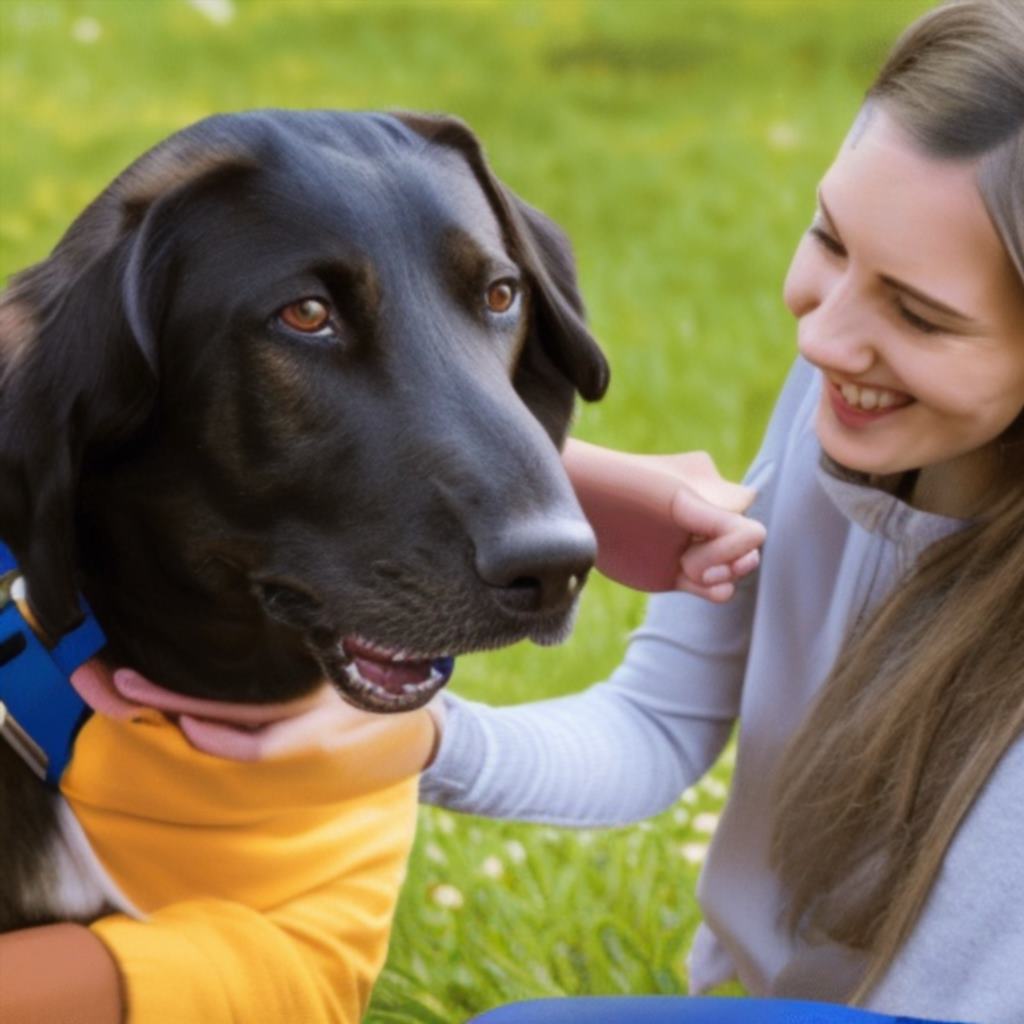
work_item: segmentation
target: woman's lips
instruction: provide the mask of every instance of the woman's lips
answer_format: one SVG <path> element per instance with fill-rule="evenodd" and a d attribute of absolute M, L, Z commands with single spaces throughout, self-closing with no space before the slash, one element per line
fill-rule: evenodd
<path fill-rule="evenodd" d="M 879 406 L 869 410 L 852 404 L 844 397 L 841 383 L 831 379 L 826 379 L 826 391 L 832 410 L 841 424 L 854 429 L 864 428 L 912 404 L 914 400 L 910 396 L 895 392 L 888 392 L 896 398 L 891 404 L 883 407 Z"/>

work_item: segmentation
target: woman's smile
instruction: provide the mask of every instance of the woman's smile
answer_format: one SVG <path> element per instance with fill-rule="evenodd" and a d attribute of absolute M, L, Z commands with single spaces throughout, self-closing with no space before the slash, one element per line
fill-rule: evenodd
<path fill-rule="evenodd" d="M 830 376 L 827 380 L 827 393 L 833 413 L 842 425 L 855 430 L 877 422 L 913 403 L 914 399 L 906 393 L 883 387 L 840 380 Z"/>

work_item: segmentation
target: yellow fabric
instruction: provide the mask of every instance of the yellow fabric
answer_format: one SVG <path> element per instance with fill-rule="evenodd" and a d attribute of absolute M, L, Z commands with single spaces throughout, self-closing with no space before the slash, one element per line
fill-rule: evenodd
<path fill-rule="evenodd" d="M 415 829 L 417 771 L 434 740 L 427 712 L 361 719 L 325 739 L 321 746 L 272 761 L 242 763 L 218 759 L 192 749 L 175 726 L 153 711 L 127 723 L 94 714 L 81 732 L 61 788 L 105 868 L 148 919 L 141 922 L 119 914 L 97 921 L 92 928 L 114 954 L 123 976 L 131 1024 L 196 1020 L 208 1024 L 239 1021 L 353 1024 L 360 1019 L 386 954 L 391 919 Z"/>

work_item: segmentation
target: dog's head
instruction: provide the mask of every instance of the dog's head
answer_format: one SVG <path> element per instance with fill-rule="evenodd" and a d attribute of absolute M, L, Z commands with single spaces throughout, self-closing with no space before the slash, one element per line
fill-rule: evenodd
<path fill-rule="evenodd" d="M 238 700 L 274 700 L 300 694 L 327 672 L 356 703 L 384 711 L 419 706 L 444 682 L 443 657 L 529 638 L 544 643 L 564 637 L 595 546 L 557 457 L 577 394 L 596 400 L 607 386 L 608 366 L 585 326 L 569 244 L 553 222 L 515 197 L 489 170 L 474 135 L 459 121 L 446 117 L 277 111 L 212 117 L 174 136 L 134 163 L 81 215 L 46 261 L 18 275 L 0 301 L 0 534 L 20 559 L 35 613 L 46 630 L 58 635 L 77 618 L 76 589 L 83 588 L 112 639 L 113 655 L 181 692 Z"/>

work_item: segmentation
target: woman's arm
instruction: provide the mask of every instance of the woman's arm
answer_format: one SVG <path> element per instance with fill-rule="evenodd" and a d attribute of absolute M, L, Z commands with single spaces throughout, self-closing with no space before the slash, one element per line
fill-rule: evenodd
<path fill-rule="evenodd" d="M 609 680 L 573 696 L 510 707 L 489 707 L 445 694 L 440 712 L 441 740 L 434 760 L 421 779 L 421 800 L 464 812 L 524 820 L 583 826 L 623 824 L 665 809 L 711 765 L 726 742 L 740 707 L 751 630 L 760 581 L 758 577 L 741 580 L 730 603 L 717 606 L 688 594 L 662 593 L 651 598 L 645 623 L 633 635 L 624 662 Z M 775 490 L 790 444 L 790 435 L 816 372 L 798 359 L 778 400 L 761 449 L 747 478 L 759 487 L 749 515 L 769 528 Z"/>
<path fill-rule="evenodd" d="M 59 924 L 21 930 L 0 935 L 0 1019 L 7 1024 L 99 1024 L 120 1024 L 123 1018 L 120 974 L 114 960 L 104 944 L 87 927 L 71 924 Z"/>
<path fill-rule="evenodd" d="M 435 760 L 421 778 L 420 800 L 473 814 L 580 827 L 620 825 L 659 813 L 712 765 L 727 740 L 739 708 L 755 591 L 750 579 L 728 605 L 716 606 L 687 594 L 665 594 L 652 597 L 645 623 L 634 635 L 624 661 L 609 680 L 572 696 L 509 707 L 492 707 L 445 695 L 440 717 L 441 740 Z"/>

